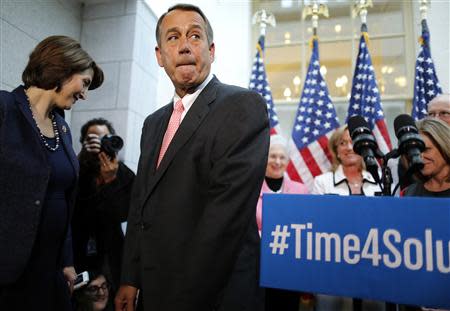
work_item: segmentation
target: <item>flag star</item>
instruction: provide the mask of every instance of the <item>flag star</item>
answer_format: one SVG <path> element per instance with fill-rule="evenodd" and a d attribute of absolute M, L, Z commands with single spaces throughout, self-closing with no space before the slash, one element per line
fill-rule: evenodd
<path fill-rule="evenodd" d="M 252 82 L 253 83 L 250 83 L 249 87 L 252 88 L 256 87 L 254 86 L 256 85 Z"/>
<path fill-rule="evenodd" d="M 328 129 L 331 127 L 331 124 L 328 122 L 325 122 L 324 126 L 327 130 Z"/>
<path fill-rule="evenodd" d="M 431 58 L 429 56 L 426 61 L 429 65 L 430 64 L 433 62 Z"/>
<path fill-rule="evenodd" d="M 303 106 L 299 108 L 300 112 L 303 112 L 307 109 Z"/>
<path fill-rule="evenodd" d="M 307 118 L 306 119 L 306 123 L 309 124 L 311 123 L 311 118 L 309 117 Z"/>
<path fill-rule="evenodd" d="M 308 142 L 308 138 L 307 137 L 303 137 L 302 140 L 302 142 L 306 144 Z"/>
<path fill-rule="evenodd" d="M 307 112 L 310 113 L 314 110 L 310 107 L 310 108 L 307 109 Z"/>
<path fill-rule="evenodd" d="M 429 86 L 434 84 L 433 80 L 429 79 L 427 81 L 427 85 L 429 85 Z"/>
<path fill-rule="evenodd" d="M 359 104 L 355 103 L 356 104 L 353 104 L 352 108 L 355 110 L 359 109 Z"/>
<path fill-rule="evenodd" d="M 319 132 L 317 129 L 314 129 L 313 132 L 314 136 L 318 136 Z"/>
<path fill-rule="evenodd" d="M 424 58 L 422 57 L 418 57 L 417 60 L 419 62 L 423 62 L 424 60 Z"/>
<path fill-rule="evenodd" d="M 312 104 L 314 103 L 314 99 L 312 97 L 309 99 L 309 103 Z"/>
<path fill-rule="evenodd" d="M 325 95 L 325 92 L 322 90 L 319 91 L 319 96 L 322 97 Z"/>
<path fill-rule="evenodd" d="M 301 129 L 302 127 L 300 125 L 296 125 L 295 127 L 296 131 L 302 130 Z"/>
<path fill-rule="evenodd" d="M 428 68 L 426 72 L 431 75 L 434 73 L 433 69 L 432 68 Z"/>
<path fill-rule="evenodd" d="M 355 86 L 356 89 L 360 90 L 362 86 L 360 83 L 357 83 Z"/>
<path fill-rule="evenodd" d="M 325 87 L 326 85 L 327 84 L 323 81 L 321 81 L 320 84 L 321 87 Z"/>
<path fill-rule="evenodd" d="M 275 122 L 276 121 L 278 120 L 278 117 L 275 115 L 273 115 L 272 118 Z"/>
<path fill-rule="evenodd" d="M 316 60 L 312 63 L 316 66 L 319 66 L 319 62 L 320 61 Z"/>
<path fill-rule="evenodd" d="M 305 127 L 304 129 L 304 133 L 309 133 L 310 131 L 310 127 Z"/>
<path fill-rule="evenodd" d="M 322 115 L 322 111 L 320 110 L 316 110 L 315 114 L 318 116 L 321 116 Z"/>
<path fill-rule="evenodd" d="M 375 88 L 372 88 L 372 92 L 377 94 L 379 92 L 377 87 L 373 87 Z"/>
<path fill-rule="evenodd" d="M 313 70 L 312 73 L 313 75 L 317 75 L 318 74 L 318 70 Z"/>
<path fill-rule="evenodd" d="M 364 111 L 367 112 L 369 112 L 371 108 L 366 106 L 365 108 L 364 106 Z"/>
<path fill-rule="evenodd" d="M 318 119 L 317 118 L 314 122 L 315 125 L 318 126 L 320 125 L 321 121 Z"/>
<path fill-rule="evenodd" d="M 304 120 L 304 116 L 303 115 L 299 115 L 297 118 L 298 121 L 301 122 Z"/>
<path fill-rule="evenodd" d="M 380 117 L 384 115 L 382 110 L 378 110 L 377 113 Z"/>
<path fill-rule="evenodd" d="M 323 104 L 323 100 L 319 99 L 317 102 L 318 107 L 319 106 L 322 106 Z"/>
<path fill-rule="evenodd" d="M 330 119 L 332 117 L 332 113 L 330 112 L 328 112 L 325 114 L 326 118 Z"/>
<path fill-rule="evenodd" d="M 359 93 L 357 93 L 354 95 L 354 99 L 356 100 L 359 100 L 361 96 Z"/>
<path fill-rule="evenodd" d="M 434 96 L 435 94 L 433 90 L 430 90 L 426 93 L 430 96 Z"/>
<path fill-rule="evenodd" d="M 259 90 L 263 89 L 262 88 L 262 85 L 258 85 L 257 88 Z"/>
<path fill-rule="evenodd" d="M 308 101 L 309 100 L 305 97 L 303 97 L 301 101 L 304 103 L 307 103 Z"/>

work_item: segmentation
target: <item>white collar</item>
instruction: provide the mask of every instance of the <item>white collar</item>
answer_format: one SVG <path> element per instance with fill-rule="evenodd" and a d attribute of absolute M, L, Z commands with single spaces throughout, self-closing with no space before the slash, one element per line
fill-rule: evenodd
<path fill-rule="evenodd" d="M 337 185 L 344 181 L 348 180 L 347 179 L 343 171 L 343 168 L 341 163 L 333 174 L 334 178 L 334 185 Z M 373 177 L 368 171 L 364 170 L 362 170 L 363 183 L 366 182 L 373 183 L 371 184 L 376 184 L 376 183 Z"/>

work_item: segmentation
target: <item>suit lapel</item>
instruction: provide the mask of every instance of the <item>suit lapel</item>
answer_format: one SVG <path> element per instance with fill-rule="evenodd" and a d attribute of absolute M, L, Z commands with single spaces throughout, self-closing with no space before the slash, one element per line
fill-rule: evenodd
<path fill-rule="evenodd" d="M 173 102 L 171 102 L 168 106 L 164 113 L 163 117 L 157 126 L 156 131 L 157 131 L 157 135 L 155 136 L 156 140 L 153 145 L 157 148 L 152 148 L 152 150 L 150 162 L 152 166 L 152 171 L 153 175 L 156 171 L 156 169 L 157 161 L 159 157 L 159 153 L 161 148 L 165 132 L 167 128 L 171 115 L 173 111 Z"/>
<path fill-rule="evenodd" d="M 216 85 L 219 81 L 215 78 L 213 78 L 200 94 L 191 107 L 182 122 L 170 144 L 156 172 L 154 177 L 151 181 L 147 193 L 150 194 L 155 186 L 163 175 L 174 158 L 182 147 L 190 138 L 205 118 L 209 111 L 209 105 L 216 97 Z M 162 137 L 160 137 L 159 146 L 160 147 L 162 143 Z M 156 152 L 159 154 L 159 147 Z M 164 136 L 164 131 L 161 135 Z M 166 122 L 166 128 L 168 123 Z"/>
<path fill-rule="evenodd" d="M 19 104 L 19 108 L 21 112 L 27 121 L 38 137 L 38 139 L 40 139 L 40 135 L 36 123 L 33 118 L 29 106 L 28 100 L 25 94 L 24 89 L 22 86 L 18 86 L 13 92 L 15 94 L 16 100 Z"/>

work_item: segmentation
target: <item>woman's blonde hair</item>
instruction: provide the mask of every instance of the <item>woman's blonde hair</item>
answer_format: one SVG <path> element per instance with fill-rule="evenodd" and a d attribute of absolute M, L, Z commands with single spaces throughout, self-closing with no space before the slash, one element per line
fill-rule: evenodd
<path fill-rule="evenodd" d="M 431 140 L 433 144 L 437 148 L 444 159 L 449 166 L 450 164 L 450 126 L 442 120 L 435 118 L 426 118 L 416 122 L 417 127 L 420 133 L 427 136 Z M 450 181 L 450 174 L 447 178 L 447 181 Z"/>

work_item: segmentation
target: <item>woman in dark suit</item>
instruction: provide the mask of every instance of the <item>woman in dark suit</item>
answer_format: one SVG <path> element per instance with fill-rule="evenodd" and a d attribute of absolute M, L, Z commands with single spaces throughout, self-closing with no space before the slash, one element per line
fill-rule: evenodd
<path fill-rule="evenodd" d="M 39 43 L 30 55 L 29 61 L 22 75 L 23 85 L 10 92 L 0 91 L 0 273 L 0 306 L 6 310 L 70 310 L 69 290 L 76 275 L 73 267 L 69 225 L 73 204 L 74 192 L 79 166 L 73 150 L 69 128 L 61 115 L 63 110 L 70 109 L 78 99 L 86 99 L 87 90 L 99 87 L 103 81 L 103 72 L 83 49 L 77 41 L 65 36 L 51 36 Z"/>

